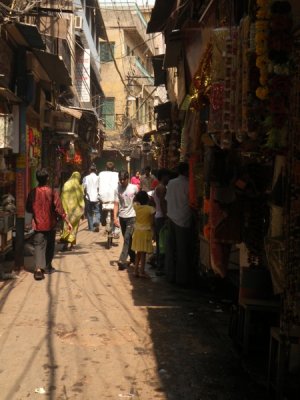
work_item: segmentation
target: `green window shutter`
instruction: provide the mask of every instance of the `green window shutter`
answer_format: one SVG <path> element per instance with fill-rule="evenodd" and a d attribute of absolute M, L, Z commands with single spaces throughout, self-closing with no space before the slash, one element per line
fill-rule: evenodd
<path fill-rule="evenodd" d="M 115 129 L 115 98 L 106 98 L 103 100 L 102 107 L 102 116 L 105 123 L 106 129 L 111 130 Z"/>
<path fill-rule="evenodd" d="M 100 45 L 100 62 L 108 62 L 113 61 L 113 57 L 114 53 L 115 43 L 113 42 L 108 43 L 106 42 L 101 42 Z"/>

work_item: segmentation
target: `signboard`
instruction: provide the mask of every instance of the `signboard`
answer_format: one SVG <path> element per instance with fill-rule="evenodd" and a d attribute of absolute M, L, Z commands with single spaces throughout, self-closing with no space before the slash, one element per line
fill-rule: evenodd
<path fill-rule="evenodd" d="M 78 56 L 76 59 L 76 85 L 79 97 L 79 101 L 85 103 L 90 103 L 90 50 L 85 48 L 84 50 L 75 52 Z"/>
<path fill-rule="evenodd" d="M 16 172 L 16 211 L 17 217 L 22 218 L 24 218 L 25 212 L 25 184 L 24 173 L 20 172 Z"/>

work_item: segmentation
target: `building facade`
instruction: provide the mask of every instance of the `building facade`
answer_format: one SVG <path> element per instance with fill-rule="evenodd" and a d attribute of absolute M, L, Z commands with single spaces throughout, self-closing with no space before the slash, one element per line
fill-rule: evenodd
<path fill-rule="evenodd" d="M 128 167 L 132 170 L 141 168 L 148 164 L 154 165 L 155 161 L 150 150 L 151 142 L 149 133 L 155 130 L 154 106 L 161 97 L 158 93 L 154 84 L 152 58 L 159 50 L 158 43 L 153 37 L 146 34 L 147 22 L 149 15 L 149 10 L 140 9 L 135 2 L 124 3 L 118 2 L 112 6 L 102 5 L 101 10 L 105 24 L 108 39 L 100 44 L 100 57 L 103 87 L 106 96 L 103 100 L 102 107 L 102 115 L 106 129 L 106 137 L 104 145 L 104 152 L 106 158 L 114 158 L 118 166 Z"/>
<path fill-rule="evenodd" d="M 15 229 L 16 265 L 19 269 L 23 264 L 23 249 L 25 229 L 25 203 L 28 192 L 36 185 L 35 174 L 38 167 L 48 167 L 51 177 L 51 184 L 58 189 L 75 169 L 84 174 L 93 159 L 102 153 L 104 133 L 100 115 L 100 99 L 104 94 L 101 84 L 100 69 L 99 45 L 104 26 L 99 6 L 97 1 L 65 1 L 61 2 L 44 0 L 36 3 L 6 1 L 1 4 L 1 28 L 0 49 L 2 62 L 0 66 L 0 105 L 2 116 L 0 132 L 0 192 L 3 208 L 0 213 L 1 229 L 0 253 L 4 254 L 11 246 L 13 229 Z M 6 200 L 8 195 L 14 199 L 14 208 L 8 205 Z"/>

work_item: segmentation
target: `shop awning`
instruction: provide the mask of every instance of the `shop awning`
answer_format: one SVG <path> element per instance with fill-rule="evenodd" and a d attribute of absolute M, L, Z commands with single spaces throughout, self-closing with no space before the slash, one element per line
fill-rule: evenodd
<path fill-rule="evenodd" d="M 77 109 L 74 109 L 60 105 L 58 107 L 61 112 L 65 113 L 74 117 L 77 119 L 80 119 L 82 115 L 82 111 Z"/>
<path fill-rule="evenodd" d="M 176 0 L 156 0 L 155 4 L 152 10 L 151 17 L 148 23 L 147 30 L 148 35 L 149 33 L 162 32 L 171 14 L 174 7 L 177 2 Z"/>
<path fill-rule="evenodd" d="M 15 22 L 10 24 L 5 25 L 6 30 L 16 43 L 20 46 L 37 49 L 46 49 L 45 44 L 42 39 L 42 37 L 36 25 L 33 25 Z"/>
<path fill-rule="evenodd" d="M 164 69 L 163 68 L 164 59 L 165 55 L 163 54 L 155 56 L 152 57 L 152 62 L 154 73 L 154 85 L 157 86 L 164 84 L 166 84 L 166 70 Z"/>
<path fill-rule="evenodd" d="M 105 128 L 102 122 L 94 108 L 90 108 L 72 107 L 68 107 L 69 110 L 77 110 L 87 117 L 91 119 L 95 122 L 97 123 L 97 128 L 98 128 L 103 132 L 105 132 Z"/>
<path fill-rule="evenodd" d="M 57 55 L 43 51 L 37 50 L 33 50 L 34 54 L 46 72 L 50 79 L 61 85 L 70 86 L 72 85 L 72 80 L 67 69 L 65 64 L 61 57 Z"/>
<path fill-rule="evenodd" d="M 22 100 L 17 96 L 9 89 L 5 87 L 0 87 L 0 97 L 3 98 L 9 102 L 14 103 L 21 103 Z"/>
<path fill-rule="evenodd" d="M 96 109 L 90 108 L 84 108 L 80 107 L 70 106 L 69 109 L 70 110 L 78 111 L 85 115 L 90 117 L 98 121 L 99 119 L 99 117 L 95 110 Z"/>
<path fill-rule="evenodd" d="M 173 31 L 168 37 L 166 43 L 166 51 L 163 66 L 165 68 L 177 67 L 182 53 L 182 43 L 181 32 L 179 31 Z"/>

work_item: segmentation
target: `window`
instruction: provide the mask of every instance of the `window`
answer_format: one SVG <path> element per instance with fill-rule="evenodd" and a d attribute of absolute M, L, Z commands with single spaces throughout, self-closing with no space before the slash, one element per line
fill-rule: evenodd
<path fill-rule="evenodd" d="M 115 98 L 111 97 L 112 98 L 107 98 L 103 99 L 102 104 L 102 118 L 103 118 L 106 129 L 111 130 L 115 129 Z"/>
<path fill-rule="evenodd" d="M 110 43 L 105 42 L 101 42 L 100 45 L 100 62 L 106 62 L 113 61 L 114 52 L 115 42 L 108 42 Z"/>

